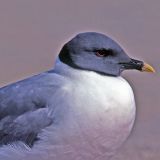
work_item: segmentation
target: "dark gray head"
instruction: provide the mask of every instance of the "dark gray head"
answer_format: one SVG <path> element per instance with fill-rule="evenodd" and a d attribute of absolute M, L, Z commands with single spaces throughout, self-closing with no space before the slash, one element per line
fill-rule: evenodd
<path fill-rule="evenodd" d="M 79 34 L 70 41 L 64 45 L 59 55 L 60 60 L 64 63 L 70 66 L 78 69 L 94 71 L 105 75 L 119 76 L 122 71 L 128 69 L 133 69 L 142 70 L 144 63 L 141 61 L 135 60 L 130 58 L 118 44 L 110 38 L 105 35 L 99 33 L 91 32 L 87 32 L 85 33 L 81 33 Z"/>

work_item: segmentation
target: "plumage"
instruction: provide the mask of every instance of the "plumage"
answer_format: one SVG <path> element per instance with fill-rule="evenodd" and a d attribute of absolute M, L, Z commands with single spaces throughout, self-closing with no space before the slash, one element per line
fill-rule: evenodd
<path fill-rule="evenodd" d="M 60 160 L 105 160 L 110 158 L 113 154 L 121 145 L 129 135 L 133 125 L 135 117 L 135 103 L 132 89 L 126 80 L 119 75 L 125 69 L 121 67 L 129 66 L 132 60 L 124 52 L 117 43 L 101 34 L 95 33 L 83 33 L 74 38 L 64 46 L 60 53 L 56 63 L 54 69 L 26 79 L 7 86 L 0 89 L 0 158 L 4 160 L 33 159 L 35 160 L 40 158 L 43 160 L 59 159 Z M 112 49 L 114 53 L 112 56 L 98 57 L 94 53 L 97 52 L 101 49 Z M 134 66 L 141 66 L 140 70 L 143 66 L 143 62 L 139 61 Z M 109 69 L 104 70 L 107 65 Z"/>

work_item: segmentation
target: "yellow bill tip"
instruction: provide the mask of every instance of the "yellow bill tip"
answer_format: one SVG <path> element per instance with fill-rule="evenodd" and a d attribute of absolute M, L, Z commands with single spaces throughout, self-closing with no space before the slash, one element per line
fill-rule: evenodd
<path fill-rule="evenodd" d="M 150 72 L 155 73 L 155 69 L 150 65 L 146 63 L 145 62 L 142 68 L 142 71 L 145 72 Z"/>

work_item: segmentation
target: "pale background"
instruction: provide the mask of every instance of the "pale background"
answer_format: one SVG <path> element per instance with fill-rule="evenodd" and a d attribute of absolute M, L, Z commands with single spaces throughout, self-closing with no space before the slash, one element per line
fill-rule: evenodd
<path fill-rule="evenodd" d="M 112 160 L 160 160 L 160 98 L 159 94 L 160 86 L 160 71 L 159 67 L 160 57 L 160 0 L 74 0 L 0 0 L 0 81 L 0 85 L 3 86 L 10 83 L 52 68 L 54 63 L 55 58 L 63 44 L 66 41 L 77 33 L 85 31 L 98 31 L 109 35 L 118 41 L 132 57 L 146 61 L 151 64 L 156 68 L 157 72 L 156 74 L 141 73 L 136 71 L 131 71 L 125 72 L 124 76 L 129 80 L 133 87 L 136 94 L 137 108 L 138 114 L 134 130 L 132 134 L 124 145 L 119 151 L 118 155 L 116 155 Z"/>

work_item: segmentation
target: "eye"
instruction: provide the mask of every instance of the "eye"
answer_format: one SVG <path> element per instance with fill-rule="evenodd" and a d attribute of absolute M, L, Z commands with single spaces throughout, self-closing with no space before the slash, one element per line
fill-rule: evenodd
<path fill-rule="evenodd" d="M 110 49 L 106 50 L 104 49 L 102 50 L 97 50 L 96 52 L 96 56 L 100 57 L 104 57 L 111 56 L 113 55 L 113 51 Z"/>

